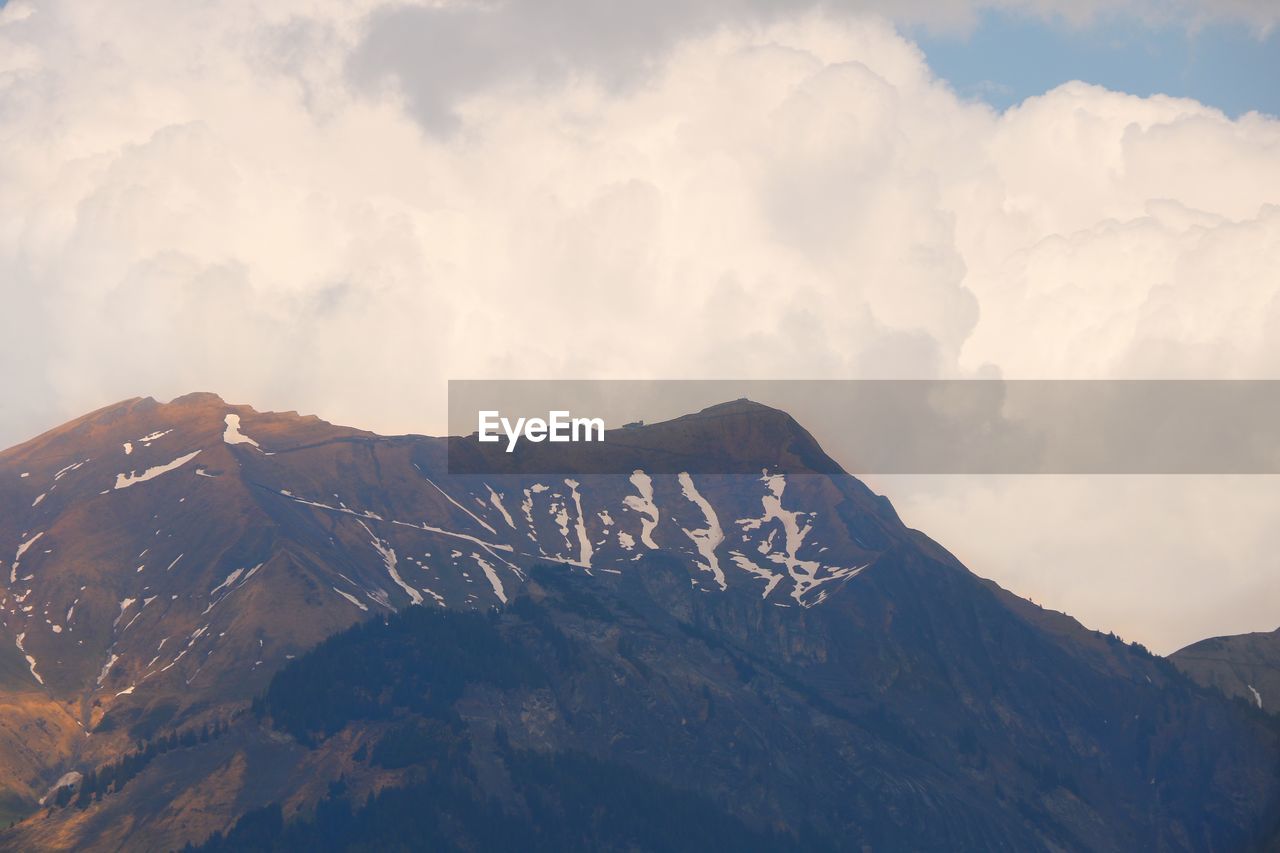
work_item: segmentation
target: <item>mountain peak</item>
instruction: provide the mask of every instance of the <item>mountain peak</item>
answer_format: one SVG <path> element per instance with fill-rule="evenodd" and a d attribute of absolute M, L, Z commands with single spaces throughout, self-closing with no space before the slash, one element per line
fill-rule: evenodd
<path fill-rule="evenodd" d="M 745 397 L 712 405 L 701 410 L 695 414 L 712 416 L 716 415 L 751 414 L 759 415 L 776 414 L 787 414 L 781 410 L 765 405 Z"/>
<path fill-rule="evenodd" d="M 705 407 L 698 412 L 621 434 L 617 441 L 629 445 L 655 443 L 669 453 L 678 451 L 698 458 L 699 464 L 690 471 L 702 470 L 707 473 L 752 473 L 764 468 L 789 473 L 845 474 L 839 465 L 829 457 L 810 433 L 787 412 L 744 398 Z M 687 459 L 671 458 L 674 465 L 690 464 Z M 658 471 L 671 467 L 659 464 Z"/>
<path fill-rule="evenodd" d="M 228 405 L 224 399 L 216 393 L 204 391 L 198 391 L 182 395 L 171 400 L 167 405 L 181 407 L 203 407 L 210 406 L 227 407 Z"/>
<path fill-rule="evenodd" d="M 449 470 L 456 474 L 527 474 L 560 472 L 570 474 L 627 474 L 638 469 L 654 474 L 760 474 L 763 469 L 775 473 L 844 475 L 843 469 L 824 452 L 814 437 L 787 412 L 743 398 L 706 407 L 697 412 L 654 423 L 635 422 L 606 432 L 602 442 L 546 443 L 520 443 L 509 453 L 504 443 L 480 443 L 478 435 L 449 438 Z"/>
<path fill-rule="evenodd" d="M 1217 688 L 1227 695 L 1238 697 L 1260 709 L 1274 711 L 1280 704 L 1280 673 L 1274 663 L 1280 659 L 1280 629 L 1269 632 L 1258 632 L 1204 639 L 1177 651 L 1170 656 L 1170 660 L 1192 679 L 1205 686 Z"/>

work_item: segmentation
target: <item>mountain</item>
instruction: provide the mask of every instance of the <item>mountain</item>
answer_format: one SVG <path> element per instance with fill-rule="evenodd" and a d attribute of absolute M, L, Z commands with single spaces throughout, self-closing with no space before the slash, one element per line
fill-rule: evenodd
<path fill-rule="evenodd" d="M 498 849 L 519 838 L 543 848 L 656 849 L 706 845 L 707 833 L 741 849 L 1241 850 L 1266 844 L 1280 816 L 1280 749 L 1274 719 L 1195 684 L 1168 662 L 1029 603 L 972 574 L 940 546 L 902 524 L 887 501 L 845 474 L 787 414 L 741 400 L 669 422 L 611 434 L 604 447 L 631 475 L 446 475 L 450 439 L 379 436 L 292 414 L 261 413 L 201 393 L 163 404 L 144 398 L 110 406 L 0 455 L 0 547 L 14 550 L 1 601 L 0 703 L 15 710 L 0 723 L 0 778 L 15 816 L 43 806 L 0 838 L 5 849 L 170 849 L 208 841 L 211 849 L 386 847 L 410 839 L 466 849 Z M 757 473 L 706 474 L 708 457 L 730 469 Z"/>
<path fill-rule="evenodd" d="M 1169 659 L 1182 671 L 1200 684 L 1218 689 L 1229 696 L 1238 697 L 1274 714 L 1280 709 L 1280 629 L 1267 633 L 1262 632 L 1206 639 L 1188 646 L 1172 654 Z"/>
<path fill-rule="evenodd" d="M 220 720 L 261 692 L 282 663 L 357 621 L 414 604 L 482 609 L 502 604 L 530 566 L 546 560 L 583 573 L 589 563 L 632 563 L 655 537 L 696 556 L 695 542 L 656 503 L 674 500 L 699 517 L 677 478 L 651 485 L 646 475 L 554 481 L 444 477 L 447 440 L 418 437 L 386 438 L 290 414 L 266 414 L 195 393 L 166 404 L 141 398 L 110 406 L 0 454 L 0 547 L 12 555 L 0 580 L 0 683 L 11 711 L 0 724 L 0 783 L 11 814 L 27 811 L 66 767 L 98 764 L 158 732 Z M 664 465 L 676 449 L 695 459 L 700 448 L 769 452 L 779 471 L 821 463 L 815 443 L 784 414 L 740 402 L 628 434 L 628 440 L 657 435 L 656 443 L 633 458 Z M 811 579 L 809 566 L 742 571 L 727 553 L 708 562 L 695 581 L 709 588 L 747 582 L 769 590 L 782 606 L 807 604 L 861 566 L 834 567 Z M 759 506 L 770 484 L 758 483 L 733 501 Z M 755 555 L 766 534 L 757 530 L 741 545 Z M 837 523 L 829 531 L 834 546 L 849 538 Z M 875 507 L 876 498 L 859 486 L 855 499 Z"/>

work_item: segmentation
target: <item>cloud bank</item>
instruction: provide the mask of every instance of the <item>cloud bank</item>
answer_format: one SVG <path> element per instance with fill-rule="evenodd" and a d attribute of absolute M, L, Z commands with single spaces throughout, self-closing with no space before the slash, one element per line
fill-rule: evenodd
<path fill-rule="evenodd" d="M 1280 120 L 1251 113 L 1236 120 L 1190 100 L 1136 97 L 1071 83 L 1001 113 L 962 99 L 931 73 L 920 51 L 870 4 L 665 3 L 645 16 L 594 3 L 403 6 L 301 0 L 283 4 L 214 3 L 191 7 L 10 2 L 0 10 L 0 368 L 5 384 L 0 446 L 116 398 L 209 390 L 263 407 L 297 409 L 384 432 L 441 432 L 447 377 L 1274 377 L 1280 347 Z M 1226 11 L 1263 31 L 1275 22 L 1273 4 L 1236 3 Z M 1130 5 L 1132 15 L 1175 14 L 1192 27 L 1211 7 Z M 983 7 L 956 2 L 939 20 L 961 26 Z M 1066 15 L 1068 5 L 1025 5 L 1032 14 Z M 925 8 L 908 5 L 897 20 L 920 20 Z"/>

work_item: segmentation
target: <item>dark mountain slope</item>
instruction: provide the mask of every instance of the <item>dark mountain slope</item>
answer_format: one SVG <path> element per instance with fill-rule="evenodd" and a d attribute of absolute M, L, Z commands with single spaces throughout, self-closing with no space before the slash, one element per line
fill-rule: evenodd
<path fill-rule="evenodd" d="M 441 772 L 436 758 L 448 743 L 465 744 L 468 756 L 448 771 L 479 805 L 495 797 L 516 822 L 543 790 L 519 774 L 527 755 L 572 757 L 584 752 L 605 766 L 621 765 L 673 788 L 702 792 L 757 832 L 775 831 L 807 849 L 1246 849 L 1250 833 L 1233 829 L 1245 821 L 1260 838 L 1269 806 L 1258 801 L 1255 821 L 1223 789 L 1276 788 L 1275 752 L 1234 783 L 1232 776 L 1252 761 L 1247 743 L 1274 743 L 1274 733 L 1185 681 L 1164 662 L 1118 643 L 1093 667 L 1009 615 L 996 595 L 971 590 L 964 575 L 944 578 L 944 604 L 890 579 L 885 590 L 869 574 L 854 607 L 817 608 L 801 615 L 779 612 L 746 597 L 706 598 L 683 588 L 677 568 L 657 558 L 640 573 L 619 579 L 566 578 L 554 568 L 539 570 L 502 614 L 456 629 L 429 611 L 411 611 L 388 625 L 375 623 L 327 642 L 277 675 L 259 708 L 266 721 L 318 752 L 335 749 L 351 755 L 350 790 L 339 799 L 354 804 L 349 840 L 357 844 L 370 827 L 359 811 L 365 792 L 361 764 L 396 763 L 408 790 Z M 901 564 L 886 579 L 922 575 L 936 584 L 947 566 Z M 466 828 L 440 830 L 435 840 L 462 845 L 482 842 Z M 391 838 L 406 825 L 393 823 L 374 837 Z M 1112 668 L 1128 666 L 1130 678 L 1117 681 Z M 904 603 L 886 609 L 885 592 Z M 525 828 L 536 836 L 539 812 Z"/>
<path fill-rule="evenodd" d="M 1008 611 L 998 594 L 960 570 L 905 554 L 890 554 L 880 577 L 868 572 L 857 596 L 840 596 L 830 606 L 790 613 L 749 595 L 700 596 L 678 562 L 654 555 L 629 575 L 568 576 L 558 567 L 537 568 L 506 608 L 484 617 L 416 607 L 333 638 L 282 669 L 255 710 L 225 737 L 190 749 L 174 791 L 234 792 L 237 810 L 281 804 L 278 828 L 270 807 L 229 836 L 224 849 L 292 849 L 323 827 L 324 837 L 373 850 L 406 838 L 476 849 L 501 849 L 509 831 L 564 849 L 622 849 L 637 837 L 595 834 L 621 825 L 644 825 L 644 803 L 627 812 L 630 786 L 655 789 L 659 803 L 681 796 L 744 838 L 807 849 L 1070 850 L 1244 850 L 1264 836 L 1277 794 L 1276 732 L 1262 718 L 1199 689 L 1161 660 L 1115 641 L 1077 655 Z M 158 795 L 149 769 L 123 789 L 82 811 L 69 807 L 15 837 L 39 845 L 68 818 L 99 839 Z M 607 781 L 593 787 L 610 819 L 598 828 L 567 807 L 582 797 L 571 777 L 587 770 Z M 162 810 L 153 826 L 135 826 L 133 838 L 176 843 Z M 432 818 L 431 802 L 451 803 Z"/>

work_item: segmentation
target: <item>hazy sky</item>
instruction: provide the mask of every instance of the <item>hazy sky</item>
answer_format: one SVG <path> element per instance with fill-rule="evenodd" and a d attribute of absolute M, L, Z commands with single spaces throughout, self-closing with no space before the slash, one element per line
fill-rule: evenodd
<path fill-rule="evenodd" d="M 447 377 L 1277 377 L 1280 355 L 1280 125 L 1275 117 L 1279 6 L 1272 2 L 798 2 L 661 0 L 645 4 L 575 0 L 408 4 L 355 0 L 181 3 L 11 1 L 0 15 L 0 447 L 117 398 L 211 390 L 260 408 L 295 409 L 383 432 L 440 432 Z M 1275 628 L 1280 623 L 1279 486 L 1271 480 L 1023 480 L 882 482 L 909 522 L 935 535 L 978 571 L 1044 603 L 1164 651 L 1206 634 Z"/>

